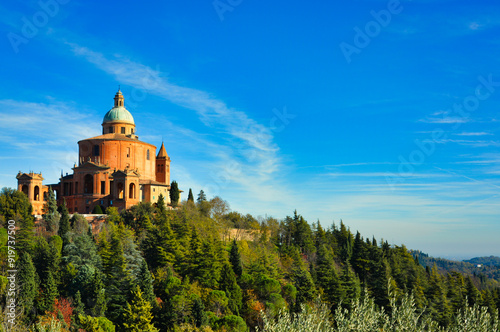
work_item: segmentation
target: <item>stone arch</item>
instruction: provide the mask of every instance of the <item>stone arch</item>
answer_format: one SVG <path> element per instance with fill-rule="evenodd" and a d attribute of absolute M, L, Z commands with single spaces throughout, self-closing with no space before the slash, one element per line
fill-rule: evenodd
<path fill-rule="evenodd" d="M 123 199 L 124 197 L 124 186 L 122 182 L 119 182 L 117 185 L 117 195 L 118 199 Z"/>
<path fill-rule="evenodd" d="M 23 183 L 21 191 L 27 196 L 29 197 L 29 190 L 28 185 L 24 184 Z"/>
<path fill-rule="evenodd" d="M 35 186 L 34 189 L 34 199 L 35 201 L 39 201 L 40 199 L 40 190 L 39 186 Z"/>
<path fill-rule="evenodd" d="M 130 183 L 129 186 L 129 197 L 130 199 L 134 199 L 136 198 L 135 187 L 135 183 Z"/>
<path fill-rule="evenodd" d="M 90 174 L 86 174 L 84 178 L 84 193 L 86 194 L 90 194 L 94 192 L 93 184 L 94 180 L 92 175 Z"/>

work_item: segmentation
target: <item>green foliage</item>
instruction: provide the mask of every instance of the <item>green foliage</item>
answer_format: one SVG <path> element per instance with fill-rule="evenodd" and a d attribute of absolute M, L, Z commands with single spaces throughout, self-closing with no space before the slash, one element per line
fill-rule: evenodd
<path fill-rule="evenodd" d="M 79 317 L 80 327 L 87 332 L 115 332 L 115 327 L 113 323 L 104 317 L 94 317 L 86 315 L 81 315 L 80 313 Z"/>
<path fill-rule="evenodd" d="M 169 192 L 171 204 L 173 208 L 177 207 L 179 201 L 180 195 L 180 193 L 177 182 L 176 181 L 172 181 L 171 183 Z"/>
<path fill-rule="evenodd" d="M 57 204 L 53 190 L 50 187 L 48 191 L 47 201 L 44 208 L 45 212 L 43 219 L 45 223 L 47 231 L 50 233 L 56 233 L 58 232 L 60 216 L 59 212 L 57 210 Z"/>
<path fill-rule="evenodd" d="M 30 254 L 26 252 L 21 252 L 19 260 L 17 264 L 18 271 L 17 276 L 17 280 L 19 287 L 18 300 L 18 305 L 22 308 L 25 315 L 28 320 L 33 318 L 35 312 L 34 301 L 38 293 L 38 289 L 36 279 L 36 271 L 31 258 Z"/>
<path fill-rule="evenodd" d="M 92 213 L 93 214 L 104 214 L 102 207 L 99 205 L 97 205 L 93 208 Z"/>
<path fill-rule="evenodd" d="M 215 322 L 215 326 L 217 330 L 227 331 L 240 332 L 245 332 L 247 331 L 247 327 L 244 320 L 240 317 L 235 315 L 227 315 L 220 319 Z"/>
<path fill-rule="evenodd" d="M 158 200 L 156 204 L 157 209 L 160 214 L 164 214 L 166 211 L 165 201 L 164 198 L 163 194 L 160 193 Z"/>
<path fill-rule="evenodd" d="M 132 298 L 131 303 L 127 303 L 127 306 L 124 313 L 123 331 L 128 332 L 157 332 L 158 330 L 151 322 L 153 318 L 151 312 L 151 304 L 147 300 L 143 298 L 142 293 L 138 285 L 132 292 Z"/>
<path fill-rule="evenodd" d="M 231 247 L 229 259 L 230 262 L 235 275 L 237 276 L 241 276 L 243 272 L 243 269 L 241 260 L 241 256 L 239 252 L 238 245 L 236 241 L 236 239 L 234 239 L 231 245 Z"/>
<path fill-rule="evenodd" d="M 0 193 L 0 215 L 4 217 L 5 221 L 12 220 L 25 220 L 32 219 L 32 207 L 27 196 L 23 193 L 17 190 L 12 189 L 4 187 Z"/>

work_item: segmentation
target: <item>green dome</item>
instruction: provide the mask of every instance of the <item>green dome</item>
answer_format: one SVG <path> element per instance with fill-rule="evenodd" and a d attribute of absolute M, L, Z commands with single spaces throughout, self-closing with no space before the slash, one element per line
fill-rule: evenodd
<path fill-rule="evenodd" d="M 133 117 L 131 114 L 125 107 L 121 106 L 116 106 L 106 113 L 105 117 L 104 115 L 103 123 L 114 122 L 124 122 L 129 123 L 135 125 Z"/>

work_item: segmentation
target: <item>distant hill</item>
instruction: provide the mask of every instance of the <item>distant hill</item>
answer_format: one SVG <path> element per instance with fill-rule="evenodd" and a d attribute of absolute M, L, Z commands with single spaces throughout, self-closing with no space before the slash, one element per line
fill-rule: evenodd
<path fill-rule="evenodd" d="M 471 263 L 475 265 L 492 266 L 500 266 L 500 257 L 494 256 L 490 256 L 488 257 L 478 257 L 467 260 L 464 260 L 464 262 Z"/>
<path fill-rule="evenodd" d="M 487 257 L 479 257 L 468 260 L 460 261 L 456 261 L 447 259 L 430 257 L 429 255 L 418 250 L 410 250 L 410 252 L 415 259 L 424 267 L 432 268 L 435 263 L 441 273 L 445 273 L 453 271 L 459 272 L 467 275 L 476 276 L 484 282 L 488 278 L 495 280 L 500 283 L 500 257 L 493 256 Z"/>

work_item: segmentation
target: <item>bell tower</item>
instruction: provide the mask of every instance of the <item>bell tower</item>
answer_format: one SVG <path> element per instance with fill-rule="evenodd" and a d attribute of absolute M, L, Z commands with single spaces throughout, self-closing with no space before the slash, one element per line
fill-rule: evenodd
<path fill-rule="evenodd" d="M 170 159 L 162 142 L 159 152 L 156 158 L 156 181 L 167 184 L 170 184 Z"/>

